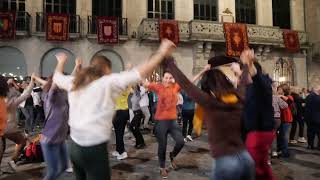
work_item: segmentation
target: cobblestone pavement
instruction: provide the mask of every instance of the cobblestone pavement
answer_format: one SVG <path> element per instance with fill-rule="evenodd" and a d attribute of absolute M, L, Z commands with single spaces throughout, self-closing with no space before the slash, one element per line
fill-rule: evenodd
<path fill-rule="evenodd" d="M 126 138 L 125 142 L 129 157 L 128 159 L 119 161 L 109 155 L 112 171 L 112 180 L 122 180 L 126 179 L 131 180 L 156 180 L 160 179 L 157 157 L 157 146 L 156 139 L 150 135 L 144 135 L 147 144 L 147 148 L 142 150 L 136 150 L 133 148 L 134 142 Z M 305 148 L 306 144 L 299 144 L 290 147 L 292 155 L 290 159 L 272 159 L 272 166 L 277 180 L 313 180 L 320 179 L 320 150 L 308 150 Z M 207 136 L 203 135 L 192 142 L 187 143 L 177 158 L 177 161 L 179 165 L 179 170 L 175 171 L 170 170 L 169 175 L 169 180 L 203 180 L 208 179 L 211 169 L 212 159 L 209 153 L 207 141 Z M 19 165 L 16 174 L 6 174 L 0 177 L 0 179 L 7 180 L 41 180 L 46 169 L 44 163 L 35 163 L 31 164 Z M 5 171 L 9 168 L 7 164 L 9 157 L 13 150 L 13 146 L 12 143 L 6 151 L 5 156 L 1 165 L 1 169 Z M 71 174 L 65 173 L 60 179 L 63 180 L 72 180 L 76 178 Z M 115 149 L 115 143 L 113 140 L 109 145 L 110 152 Z M 172 148 L 173 142 L 170 137 L 170 139 L 167 150 L 169 152 Z"/>

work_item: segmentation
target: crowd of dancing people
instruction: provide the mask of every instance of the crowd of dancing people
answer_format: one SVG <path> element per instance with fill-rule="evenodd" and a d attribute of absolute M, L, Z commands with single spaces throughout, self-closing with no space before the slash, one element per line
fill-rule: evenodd
<path fill-rule="evenodd" d="M 109 162 L 108 145 L 114 133 L 117 148 L 110 154 L 120 161 L 130 157 L 125 149 L 124 136 L 127 128 L 133 135 L 136 149 L 145 149 L 147 145 L 143 134 L 154 135 L 158 143 L 158 158 L 161 178 L 168 178 L 168 166 L 166 161 L 168 134 L 175 140 L 175 146 L 169 154 L 169 162 L 173 170 L 177 170 L 179 166 L 176 159 L 186 143 L 193 141 L 193 121 L 198 108 L 203 110 L 203 118 L 208 134 L 208 146 L 214 161 L 210 179 L 215 180 L 274 180 L 271 158 L 290 158 L 289 144 L 306 143 L 309 149 L 319 148 L 320 142 L 315 146 L 315 137 L 320 137 L 320 86 L 309 91 L 293 89 L 289 85 L 276 83 L 264 72 L 261 66 L 256 60 L 253 50 L 244 50 L 239 59 L 227 57 L 214 57 L 197 75 L 190 79 L 178 68 L 172 55 L 176 47 L 170 40 L 163 40 L 158 50 L 151 55 L 144 63 L 135 67 L 129 64 L 124 72 L 112 73 L 112 62 L 104 56 L 94 56 L 87 67 L 83 67 L 81 58 L 76 59 L 74 70 L 70 75 L 64 73 L 64 67 L 68 60 L 67 54 L 56 53 L 57 65 L 51 77 L 41 78 L 33 73 L 29 79 L 20 84 L 9 78 L 0 77 L 0 163 L 6 148 L 6 140 L 16 143 L 15 150 L 8 164 L 14 172 L 22 152 L 30 145 L 31 139 L 38 133 L 36 129 L 41 129 L 39 144 L 46 166 L 45 180 L 54 180 L 67 170 L 74 173 L 77 180 L 104 180 L 112 178 Z M 229 65 L 237 80 L 233 82 L 224 74 L 214 62 L 219 61 Z M 161 64 L 164 70 L 161 82 L 148 82 L 148 77 Z M 304 124 L 307 124 L 307 141 L 304 136 Z M 297 126 L 299 131 L 296 138 Z"/>

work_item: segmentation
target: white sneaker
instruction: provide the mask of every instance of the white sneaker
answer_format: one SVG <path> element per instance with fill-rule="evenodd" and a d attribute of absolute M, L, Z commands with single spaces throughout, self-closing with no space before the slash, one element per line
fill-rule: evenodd
<path fill-rule="evenodd" d="M 298 142 L 295 140 L 289 140 L 289 144 L 296 144 Z"/>
<path fill-rule="evenodd" d="M 278 153 L 274 151 L 273 153 L 272 151 L 272 157 L 278 157 Z"/>
<path fill-rule="evenodd" d="M 16 163 L 12 160 L 8 162 L 9 167 L 14 171 L 16 171 L 17 167 Z"/>
<path fill-rule="evenodd" d="M 187 143 L 188 142 L 187 138 L 184 138 L 184 142 Z"/>
<path fill-rule="evenodd" d="M 298 140 L 299 143 L 306 143 L 308 141 L 303 137 L 299 137 Z"/>
<path fill-rule="evenodd" d="M 71 167 L 72 168 L 67 168 L 65 171 L 68 173 L 73 173 L 73 168 Z"/>
<path fill-rule="evenodd" d="M 192 137 L 189 135 L 186 137 L 189 141 L 193 141 Z"/>
<path fill-rule="evenodd" d="M 124 152 L 118 156 L 117 157 L 118 160 L 122 160 L 128 158 L 127 152 Z"/>
<path fill-rule="evenodd" d="M 115 152 L 112 152 L 112 156 L 117 157 L 120 155 L 117 151 L 113 151 Z"/>

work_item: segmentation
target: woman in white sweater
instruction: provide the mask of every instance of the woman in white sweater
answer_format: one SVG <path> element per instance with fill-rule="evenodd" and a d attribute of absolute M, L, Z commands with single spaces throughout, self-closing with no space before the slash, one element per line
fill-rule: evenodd
<path fill-rule="evenodd" d="M 89 67 L 84 68 L 77 73 L 75 77 L 63 75 L 64 66 L 67 61 L 67 56 L 62 53 L 56 55 L 58 63 L 54 75 L 53 80 L 59 87 L 68 91 L 68 95 L 70 108 L 69 115 L 70 134 L 72 141 L 70 147 L 70 154 L 77 180 L 88 179 L 92 180 L 109 179 L 111 178 L 108 162 L 107 147 L 107 142 L 109 141 L 112 130 L 112 121 L 114 114 L 115 98 L 130 85 L 136 84 L 147 77 L 162 61 L 164 57 L 170 55 L 176 46 L 169 40 L 163 40 L 158 51 L 150 57 L 148 61 L 132 70 L 119 73 L 111 73 L 111 62 L 105 56 L 98 56 L 93 58 Z"/>

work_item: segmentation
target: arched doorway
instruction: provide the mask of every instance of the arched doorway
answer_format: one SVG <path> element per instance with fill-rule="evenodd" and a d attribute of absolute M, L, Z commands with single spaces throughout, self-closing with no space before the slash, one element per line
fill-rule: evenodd
<path fill-rule="evenodd" d="M 56 49 L 52 49 L 45 53 L 45 54 L 42 59 L 41 64 L 41 76 L 43 77 L 47 77 L 51 75 L 53 73 L 56 66 L 57 62 L 55 55 L 56 54 L 60 52 L 63 52 L 67 54 L 68 58 L 67 65 L 66 63 L 64 71 L 69 74 L 72 72 L 75 65 L 75 57 L 73 53 L 68 50 L 61 48 L 54 48 Z"/>
<path fill-rule="evenodd" d="M 8 46 L 3 46 L 5 47 L 0 47 L 0 58 L 1 56 L 0 63 L 0 72 L 3 76 L 10 77 L 15 77 L 16 80 L 22 80 L 22 76 L 23 77 L 27 75 L 27 68 L 25 58 L 22 52 L 16 48 Z"/>
<path fill-rule="evenodd" d="M 124 64 L 122 60 L 121 56 L 114 52 L 110 50 L 102 50 L 98 52 L 93 56 L 100 55 L 102 55 L 108 58 L 112 63 L 112 72 L 120 72 L 124 70 Z"/>

